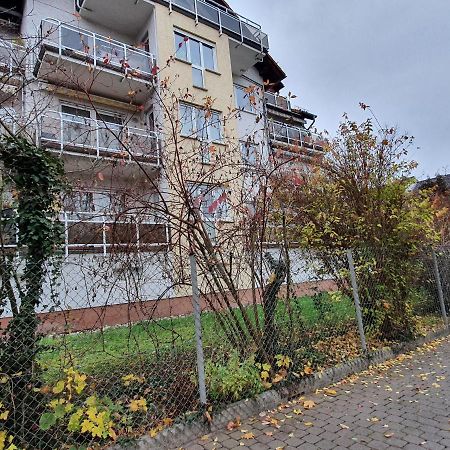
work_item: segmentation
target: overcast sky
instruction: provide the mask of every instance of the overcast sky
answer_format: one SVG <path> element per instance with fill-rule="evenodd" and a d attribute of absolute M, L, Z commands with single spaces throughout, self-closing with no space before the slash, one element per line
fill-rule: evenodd
<path fill-rule="evenodd" d="M 361 101 L 371 106 L 382 124 L 395 125 L 417 138 L 410 155 L 420 163 L 415 175 L 419 178 L 450 170 L 450 0 L 231 0 L 230 4 L 239 13 L 261 24 L 264 31 L 269 34 L 271 54 L 287 73 L 286 90 L 298 95 L 295 103 L 318 114 L 317 128 L 334 132 L 344 111 L 358 122 L 366 117 L 357 105 Z"/>

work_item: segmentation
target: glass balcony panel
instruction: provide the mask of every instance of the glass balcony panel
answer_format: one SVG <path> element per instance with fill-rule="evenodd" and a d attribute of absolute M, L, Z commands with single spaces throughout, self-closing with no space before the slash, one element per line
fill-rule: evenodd
<path fill-rule="evenodd" d="M 203 18 L 215 24 L 219 24 L 219 13 L 218 9 L 205 3 L 201 2 L 197 2 L 197 5 L 198 15 Z"/>
<path fill-rule="evenodd" d="M 172 0 L 172 3 L 177 6 L 193 13 L 195 13 L 195 9 L 194 0 Z"/>
<path fill-rule="evenodd" d="M 84 55 L 93 55 L 94 49 L 93 36 L 81 31 L 61 26 L 60 32 L 61 36 L 61 47 Z"/>
<path fill-rule="evenodd" d="M 93 135 L 94 130 L 88 120 L 82 121 L 74 121 L 70 118 L 63 117 L 63 141 L 64 145 L 74 146 L 81 147 L 86 147 L 91 148 L 94 142 Z"/>
<path fill-rule="evenodd" d="M 274 139 L 277 140 L 287 141 L 287 130 L 286 126 L 282 124 L 274 123 L 273 126 Z"/>
<path fill-rule="evenodd" d="M 96 37 L 95 54 L 97 61 L 106 65 L 113 65 L 117 67 L 123 67 L 125 59 L 125 45 L 120 45 L 102 38 Z"/>
<path fill-rule="evenodd" d="M 299 145 L 301 141 L 301 134 L 299 129 L 291 127 L 288 127 L 287 129 L 290 143 Z"/>
<path fill-rule="evenodd" d="M 277 102 L 277 106 L 286 110 L 290 110 L 290 104 L 289 100 L 285 97 L 281 96 L 277 96 L 276 100 Z"/>
<path fill-rule="evenodd" d="M 221 18 L 222 27 L 238 35 L 242 34 L 241 33 L 240 28 L 240 20 L 224 12 L 220 12 Z"/>
<path fill-rule="evenodd" d="M 152 57 L 141 53 L 142 52 L 132 50 L 127 48 L 127 60 L 129 65 L 132 70 L 136 70 L 145 74 L 150 75 L 152 72 L 153 65 L 153 61 Z"/>
<path fill-rule="evenodd" d="M 276 105 L 276 95 L 268 92 L 265 93 L 265 98 L 267 103 L 272 105 Z"/>
<path fill-rule="evenodd" d="M 87 222 L 86 221 L 82 222 L 77 222 L 68 224 L 68 242 L 72 245 L 96 245 L 103 244 L 103 223 Z"/>
<path fill-rule="evenodd" d="M 146 134 L 141 131 L 137 130 L 129 130 L 128 137 L 126 142 L 129 149 L 134 155 L 145 156 L 158 157 L 158 139 L 156 135 L 152 133 Z"/>
<path fill-rule="evenodd" d="M 112 124 L 107 124 L 107 125 L 98 129 L 98 144 L 99 148 L 103 150 L 107 150 L 113 152 L 121 152 L 122 150 L 121 138 L 122 134 L 122 127 L 118 125 Z"/>
<path fill-rule="evenodd" d="M 256 43 L 260 43 L 261 41 L 259 36 L 260 32 L 260 29 L 252 25 L 247 23 L 243 23 L 242 26 L 242 30 L 244 38 Z"/>

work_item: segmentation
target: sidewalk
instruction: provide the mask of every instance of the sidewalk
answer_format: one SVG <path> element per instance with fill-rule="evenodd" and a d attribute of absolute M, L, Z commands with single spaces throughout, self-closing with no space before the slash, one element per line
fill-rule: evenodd
<path fill-rule="evenodd" d="M 450 338 L 446 337 L 356 376 L 351 377 L 332 387 L 281 406 L 277 410 L 262 413 L 257 417 L 244 421 L 240 424 L 228 424 L 231 429 L 205 436 L 183 447 L 186 450 L 219 449 L 250 449 L 254 450 L 275 449 L 279 450 L 302 449 L 306 450 L 321 449 L 351 450 L 375 449 L 434 450 L 450 448 Z"/>

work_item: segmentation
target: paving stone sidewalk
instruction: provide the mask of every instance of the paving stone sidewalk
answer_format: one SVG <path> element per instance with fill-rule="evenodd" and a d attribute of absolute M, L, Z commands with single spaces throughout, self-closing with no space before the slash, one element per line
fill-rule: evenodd
<path fill-rule="evenodd" d="M 332 387 L 279 406 L 277 410 L 262 413 L 258 416 L 242 422 L 239 427 L 205 436 L 182 447 L 186 450 L 219 449 L 250 449 L 254 450 L 275 449 L 281 450 L 300 449 L 350 449 L 354 450 L 373 449 L 435 450 L 450 448 L 450 338 L 446 337 L 356 376 L 351 377 Z"/>

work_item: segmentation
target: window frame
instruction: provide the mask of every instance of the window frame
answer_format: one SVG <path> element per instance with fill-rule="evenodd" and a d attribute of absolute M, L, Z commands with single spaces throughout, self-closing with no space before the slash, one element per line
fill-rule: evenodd
<path fill-rule="evenodd" d="M 249 98 L 249 94 L 245 92 L 246 87 L 235 83 L 233 84 L 235 92 L 234 93 L 235 97 L 235 101 L 236 107 L 240 112 L 244 112 L 253 114 L 257 114 L 258 111 L 256 106 L 251 103 Z M 244 97 L 246 96 L 247 97 L 247 101 L 245 107 L 241 107 L 238 102 L 238 97 L 236 91 L 238 90 L 243 91 L 244 93 Z"/>
<path fill-rule="evenodd" d="M 198 122 L 198 113 L 204 114 L 205 110 L 198 106 L 191 104 L 183 102 L 179 102 L 179 117 L 181 126 L 180 135 L 184 137 L 196 139 L 203 143 L 207 143 L 212 144 L 212 143 L 221 144 L 223 143 L 222 116 L 222 112 L 215 110 L 211 110 L 211 117 L 207 119 L 203 118 L 201 119 L 205 121 L 205 128 L 199 131 Z M 183 126 L 182 117 L 183 117 L 180 113 L 180 108 L 183 107 L 191 110 L 191 114 L 192 134 L 183 134 Z M 212 118 L 217 114 L 219 129 L 218 127 L 219 140 L 209 138 L 209 134 L 210 136 L 209 128 L 212 127 L 211 122 Z M 206 139 L 199 135 L 202 130 L 206 130 Z"/>
<path fill-rule="evenodd" d="M 262 149 L 260 144 L 253 142 L 244 141 L 240 141 L 240 147 L 242 160 L 244 165 L 247 166 L 252 167 L 256 166 L 260 163 L 261 159 Z M 249 153 L 250 148 L 254 148 L 253 156 L 253 160 L 249 158 L 250 152 Z M 247 154 L 247 157 L 244 155 Z"/>
<path fill-rule="evenodd" d="M 217 200 L 222 194 L 229 194 L 224 186 L 216 184 L 200 183 L 189 183 L 189 190 L 190 188 L 192 199 L 195 201 L 201 194 L 204 198 L 205 192 L 209 198 L 213 202 Z M 224 202 L 225 208 L 221 209 L 219 205 L 218 208 L 221 212 L 217 215 L 217 210 L 211 214 L 212 213 L 205 213 L 201 205 L 198 208 L 202 218 L 205 222 L 231 221 L 230 210 L 228 200 L 228 195 Z M 205 206 L 207 209 L 210 205 L 206 204 Z M 200 195 L 196 196 L 197 192 Z"/>
<path fill-rule="evenodd" d="M 198 88 L 205 89 L 205 71 L 217 72 L 217 55 L 215 43 L 208 42 L 176 28 L 174 30 L 174 37 L 175 57 L 191 65 L 192 66 L 193 86 Z M 200 65 L 192 63 L 191 47 L 190 42 L 192 41 L 198 42 L 200 47 Z M 213 55 L 213 67 L 211 68 L 205 66 L 204 48 L 205 46 L 212 49 Z M 186 47 L 186 59 L 178 55 L 178 53 L 181 47 L 177 44 L 177 35 L 182 38 Z M 202 85 L 198 86 L 195 82 L 193 73 L 194 69 L 200 71 L 202 76 Z M 185 38 L 189 38 L 186 41 Z"/>

